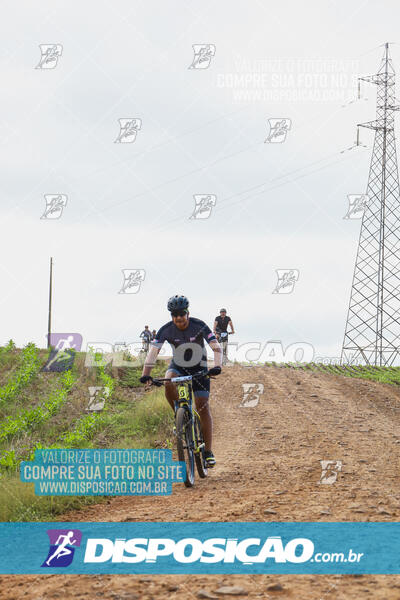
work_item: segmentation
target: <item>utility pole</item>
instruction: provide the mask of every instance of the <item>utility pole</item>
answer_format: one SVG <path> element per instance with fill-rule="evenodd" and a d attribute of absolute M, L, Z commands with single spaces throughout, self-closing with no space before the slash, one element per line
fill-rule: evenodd
<path fill-rule="evenodd" d="M 53 259 L 51 256 L 50 261 L 50 271 L 49 292 L 49 298 L 48 319 L 48 335 L 47 346 L 48 350 L 50 348 L 51 326 L 51 322 L 52 300 L 52 279 L 53 263 Z"/>
<path fill-rule="evenodd" d="M 377 85 L 377 97 L 376 120 L 357 125 L 375 130 L 375 135 L 367 188 L 368 199 L 363 215 L 347 319 L 341 357 L 342 364 L 352 364 L 363 363 L 378 366 L 388 366 L 400 363 L 400 192 L 394 128 L 394 114 L 400 107 L 395 104 L 395 74 L 389 52 L 389 44 L 386 43 L 381 65 L 377 74 L 358 79 Z"/>

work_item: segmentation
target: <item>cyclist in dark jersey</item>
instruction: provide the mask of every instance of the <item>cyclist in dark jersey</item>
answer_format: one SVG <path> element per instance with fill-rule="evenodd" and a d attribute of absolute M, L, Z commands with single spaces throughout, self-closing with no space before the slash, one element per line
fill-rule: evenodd
<path fill-rule="evenodd" d="M 151 332 L 148 325 L 146 325 L 144 330 L 141 332 L 140 337 L 141 338 L 149 340 L 151 339 Z"/>
<path fill-rule="evenodd" d="M 174 377 L 196 373 L 200 371 L 207 372 L 207 356 L 204 341 L 208 343 L 214 352 L 214 367 L 208 371 L 211 376 L 221 374 L 222 355 L 220 346 L 210 328 L 201 320 L 189 316 L 189 302 L 186 297 L 177 295 L 170 298 L 168 302 L 168 309 L 171 313 L 172 320 L 161 327 L 156 335 L 156 339 L 151 342 L 151 347 L 144 364 L 141 383 L 145 383 L 152 380 L 150 374 L 163 343 L 167 341 L 171 345 L 173 356 L 165 376 L 168 380 Z M 210 387 L 210 381 L 208 377 L 200 377 L 193 380 L 192 385 L 197 410 L 200 416 L 205 442 L 205 458 L 209 467 L 213 467 L 215 463 L 215 458 L 212 451 L 212 418 L 208 402 Z M 166 382 L 165 389 L 166 397 L 173 410 L 177 396 L 176 386 L 172 383 Z"/>
<path fill-rule="evenodd" d="M 220 311 L 220 315 L 215 318 L 213 330 L 216 336 L 219 341 L 219 334 L 222 332 L 226 332 L 229 324 L 231 331 L 230 333 L 234 334 L 234 329 L 232 321 L 230 317 L 226 313 L 226 309 L 222 308 Z"/>
<path fill-rule="evenodd" d="M 145 329 L 141 332 L 140 337 L 143 341 L 143 350 L 147 351 L 149 346 L 149 344 L 152 338 L 151 337 L 151 332 L 148 325 L 145 325 Z"/>

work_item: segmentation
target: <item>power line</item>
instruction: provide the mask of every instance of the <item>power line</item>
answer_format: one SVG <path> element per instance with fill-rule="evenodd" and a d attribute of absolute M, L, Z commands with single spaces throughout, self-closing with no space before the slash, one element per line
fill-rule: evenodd
<path fill-rule="evenodd" d="M 244 198 L 228 203 L 228 201 L 239 196 L 242 196 L 256 190 L 262 188 L 272 181 L 272 180 L 258 184 L 249 188 L 233 194 L 222 200 L 223 204 L 221 207 L 221 201 L 219 198 L 217 207 L 213 210 L 217 212 L 230 208 L 235 205 L 249 200 L 263 193 L 265 193 L 286 185 L 293 183 L 298 180 L 313 174 L 317 172 L 346 160 L 346 156 L 338 160 L 332 161 L 322 166 L 307 173 L 300 175 L 297 177 L 277 184 L 265 189 L 261 189 L 261 190 Z M 183 223 L 187 221 L 187 217 L 183 218 L 180 216 L 163 224 L 164 226 L 154 232 L 158 234 L 169 230 L 171 226 L 179 222 Z M 340 155 L 340 152 L 338 152 L 329 156 L 335 156 Z M 308 168 L 308 164 L 302 168 Z M 314 164 L 321 161 L 315 161 Z M 296 169 L 294 172 L 298 171 L 300 169 Z M 289 173 L 284 176 L 287 176 L 291 173 Z"/>

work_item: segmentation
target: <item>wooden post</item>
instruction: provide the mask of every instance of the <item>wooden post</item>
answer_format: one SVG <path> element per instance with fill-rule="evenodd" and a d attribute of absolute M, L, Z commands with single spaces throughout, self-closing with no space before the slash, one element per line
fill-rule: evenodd
<path fill-rule="evenodd" d="M 48 334 L 47 347 L 49 350 L 50 346 L 51 326 L 51 322 L 52 300 L 52 273 L 53 263 L 53 259 L 51 256 L 50 261 L 50 271 L 49 292 L 49 298 L 48 319 Z"/>

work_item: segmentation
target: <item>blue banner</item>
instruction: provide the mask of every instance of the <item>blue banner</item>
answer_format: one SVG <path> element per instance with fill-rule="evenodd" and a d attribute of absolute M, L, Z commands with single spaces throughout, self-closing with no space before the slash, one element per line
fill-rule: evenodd
<path fill-rule="evenodd" d="M 228 574 L 232 573 L 255 574 L 400 574 L 400 523 L 265 523 L 261 522 L 235 523 L 198 522 L 184 523 L 58 523 L 0 523 L 0 574 L 38 574 L 43 573 L 86 574 L 171 574 L 175 573 Z"/>

